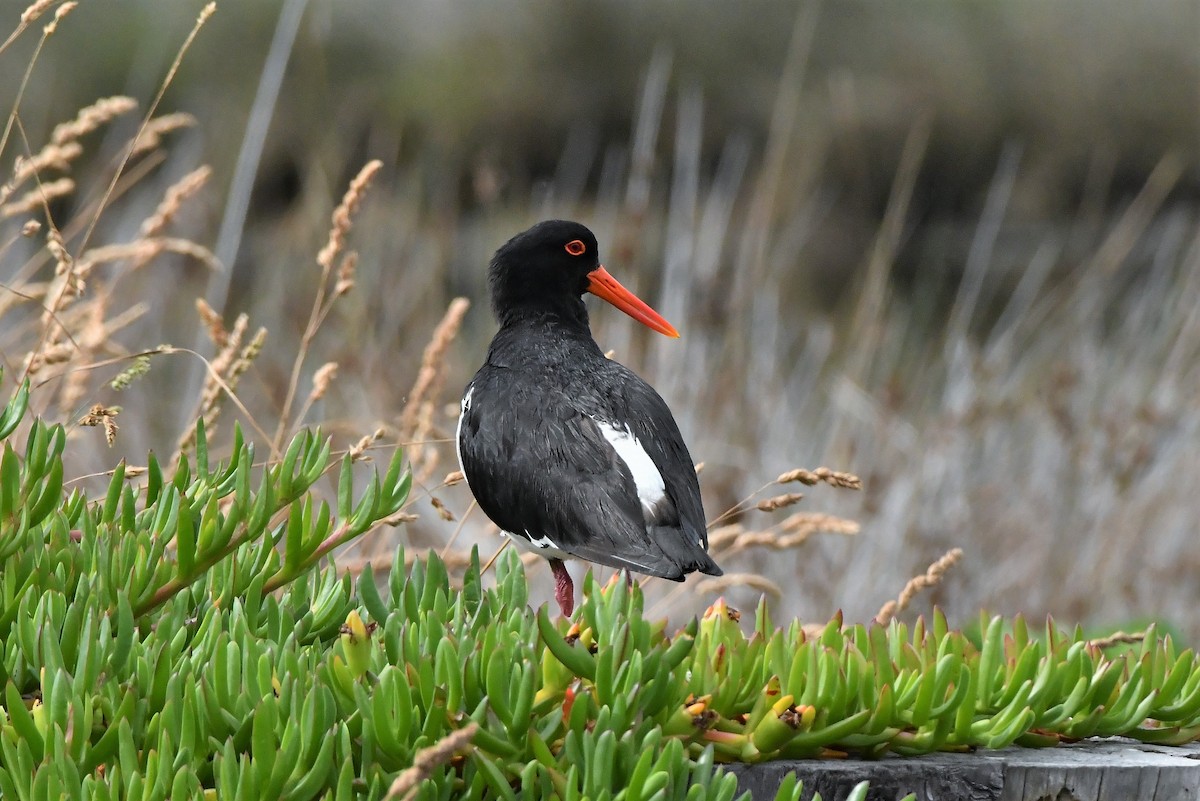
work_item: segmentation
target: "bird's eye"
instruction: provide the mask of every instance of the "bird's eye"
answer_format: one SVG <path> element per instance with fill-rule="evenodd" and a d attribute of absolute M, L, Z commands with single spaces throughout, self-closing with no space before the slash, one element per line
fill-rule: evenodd
<path fill-rule="evenodd" d="M 580 240 L 576 239 L 569 242 L 564 246 L 567 253 L 573 256 L 582 256 L 586 251 L 586 245 Z"/>

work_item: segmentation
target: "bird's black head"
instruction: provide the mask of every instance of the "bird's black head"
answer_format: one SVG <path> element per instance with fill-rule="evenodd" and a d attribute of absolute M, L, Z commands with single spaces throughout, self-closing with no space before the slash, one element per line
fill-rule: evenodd
<path fill-rule="evenodd" d="M 539 223 L 509 240 L 496 252 L 489 269 L 489 282 L 493 309 L 502 326 L 528 316 L 548 313 L 567 321 L 587 326 L 587 314 L 581 298 L 586 291 L 596 294 L 644 324 L 669 336 L 677 337 L 679 333 L 648 306 L 612 278 L 600 263 L 596 238 L 588 228 L 576 222 L 556 220 Z"/>
<path fill-rule="evenodd" d="M 552 220 L 540 223 L 512 238 L 497 251 L 490 265 L 489 280 L 493 308 L 499 321 L 504 322 L 506 315 L 526 307 L 538 308 L 580 305 L 580 298 L 589 286 L 588 274 L 600 266 L 595 236 L 583 225 L 568 221 Z"/>

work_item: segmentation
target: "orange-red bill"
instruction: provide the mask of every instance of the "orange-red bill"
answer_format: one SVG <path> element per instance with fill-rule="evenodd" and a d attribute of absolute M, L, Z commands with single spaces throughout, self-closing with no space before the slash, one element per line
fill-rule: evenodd
<path fill-rule="evenodd" d="M 648 305 L 619 283 L 602 265 L 601 266 L 588 274 L 589 282 L 587 291 L 605 300 L 637 321 L 658 332 L 677 339 L 680 335 L 675 328 Z"/>

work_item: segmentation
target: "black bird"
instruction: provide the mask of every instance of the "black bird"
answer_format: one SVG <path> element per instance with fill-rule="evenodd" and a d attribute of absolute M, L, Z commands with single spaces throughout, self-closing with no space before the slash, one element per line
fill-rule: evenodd
<path fill-rule="evenodd" d="M 489 269 L 491 300 L 500 328 L 491 343 L 485 362 L 465 389 L 455 438 L 463 474 L 482 511 L 517 544 L 547 557 L 556 580 L 556 598 L 564 615 L 570 615 L 575 601 L 572 580 L 562 560 L 571 557 L 681 582 L 693 570 L 720 576 L 722 569 L 710 558 L 702 502 L 692 460 L 672 414 L 659 394 L 631 370 L 605 357 L 591 335 L 583 293 L 595 294 L 650 328 L 671 337 L 680 336 L 670 324 L 618 282 L 600 264 L 595 236 L 580 223 L 556 220 L 543 222 L 512 238 L 496 252 Z"/>

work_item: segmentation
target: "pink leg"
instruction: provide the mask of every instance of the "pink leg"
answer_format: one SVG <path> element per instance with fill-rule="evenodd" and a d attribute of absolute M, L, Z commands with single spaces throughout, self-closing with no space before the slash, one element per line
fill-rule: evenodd
<path fill-rule="evenodd" d="M 563 615 L 568 617 L 573 613 L 574 601 L 573 595 L 574 591 L 572 579 L 563 561 L 555 558 L 549 558 L 549 563 L 554 576 L 556 585 L 555 596 Z"/>

